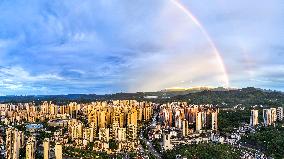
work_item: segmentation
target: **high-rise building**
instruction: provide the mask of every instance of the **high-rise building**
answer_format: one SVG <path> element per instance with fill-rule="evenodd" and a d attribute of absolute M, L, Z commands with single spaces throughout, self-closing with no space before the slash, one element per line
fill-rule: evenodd
<path fill-rule="evenodd" d="M 117 135 L 118 134 L 116 139 L 120 142 L 126 141 L 126 128 L 119 128 L 118 131 Z"/>
<path fill-rule="evenodd" d="M 217 118 L 218 114 L 217 112 L 212 112 L 212 130 L 217 130 L 218 128 L 218 120 L 217 122 L 218 116 Z"/>
<path fill-rule="evenodd" d="M 92 128 L 89 128 L 90 132 L 90 142 L 93 142 L 94 141 L 94 137 L 96 136 L 94 136 L 95 134 L 94 130 L 95 132 L 94 128 L 90 127 Z"/>
<path fill-rule="evenodd" d="M 282 121 L 283 119 L 283 107 L 278 107 L 277 110 L 277 120 Z"/>
<path fill-rule="evenodd" d="M 128 124 L 127 131 L 128 140 L 133 141 L 137 139 L 137 126 L 133 124 L 130 124 L 129 126 Z"/>
<path fill-rule="evenodd" d="M 133 124 L 137 126 L 137 110 L 134 108 L 132 108 L 128 114 L 127 119 L 127 123 L 128 125 Z"/>
<path fill-rule="evenodd" d="M 14 142 L 13 155 L 13 159 L 18 159 L 19 157 L 19 152 L 21 145 L 21 137 L 20 132 L 16 129 L 15 128 L 14 135 L 14 140 L 13 144 Z"/>
<path fill-rule="evenodd" d="M 100 128 L 99 131 L 99 140 L 104 142 L 108 142 L 109 140 L 109 128 Z"/>
<path fill-rule="evenodd" d="M 49 138 L 45 138 L 43 142 L 44 154 L 44 159 L 49 159 L 50 151 L 50 147 Z"/>
<path fill-rule="evenodd" d="M 56 143 L 55 148 L 55 159 L 62 159 L 62 145 L 60 143 Z"/>
<path fill-rule="evenodd" d="M 167 126 L 172 127 L 173 123 L 173 112 L 168 110 L 167 109 L 168 115 L 168 121 Z"/>
<path fill-rule="evenodd" d="M 179 129 L 183 128 L 182 127 L 182 120 L 180 116 L 176 116 L 178 117 L 175 117 L 175 127 Z"/>
<path fill-rule="evenodd" d="M 207 115 L 205 111 L 202 111 L 202 127 L 205 128 L 206 127 L 207 119 L 206 121 Z"/>
<path fill-rule="evenodd" d="M 36 142 L 36 138 L 34 136 L 30 136 L 32 137 L 29 137 L 26 145 L 26 159 L 35 159 Z"/>
<path fill-rule="evenodd" d="M 87 127 L 83 129 L 83 139 L 87 141 L 89 144 L 89 142 L 93 142 L 94 136 L 94 131 L 93 133 L 94 129 L 92 128 Z"/>
<path fill-rule="evenodd" d="M 199 132 L 201 131 L 202 127 L 202 113 L 200 112 L 199 111 L 196 115 L 196 131 Z"/>
<path fill-rule="evenodd" d="M 251 110 L 250 122 L 250 126 L 256 126 L 258 123 L 258 110 Z"/>
<path fill-rule="evenodd" d="M 187 136 L 188 136 L 188 121 L 185 119 L 184 118 L 182 125 L 182 133 L 184 137 Z"/>
<path fill-rule="evenodd" d="M 104 111 L 100 111 L 99 124 L 99 128 L 105 128 L 106 126 L 106 112 Z"/>
<path fill-rule="evenodd" d="M 103 148 L 104 148 L 108 149 L 109 147 L 109 142 L 108 144 L 109 140 L 109 128 L 100 128 L 99 131 L 99 139 L 102 143 Z"/>
<path fill-rule="evenodd" d="M 271 109 L 263 109 L 263 115 L 264 125 L 267 126 L 271 125 L 272 122 L 271 117 Z"/>
<path fill-rule="evenodd" d="M 83 123 L 79 122 L 76 126 L 76 130 L 75 130 L 77 135 L 76 138 L 82 138 L 83 136 Z"/>
<path fill-rule="evenodd" d="M 116 120 L 112 125 L 112 138 L 115 139 L 119 136 L 118 135 L 119 124 Z"/>
<path fill-rule="evenodd" d="M 93 133 L 93 137 L 95 138 L 97 134 L 96 131 L 97 133 L 97 126 L 95 122 L 93 122 L 89 124 L 90 126 L 93 130 L 92 129 Z"/>
<path fill-rule="evenodd" d="M 21 147 L 21 140 L 24 140 L 20 137 L 22 137 L 21 132 L 20 132 L 16 129 L 12 128 L 8 128 L 6 131 L 6 158 L 9 159 L 18 159 L 19 157 L 19 150 Z"/>
<path fill-rule="evenodd" d="M 120 112 L 119 117 L 119 125 L 120 127 L 124 127 L 124 120 L 125 116 L 124 118 L 124 113 Z"/>
<path fill-rule="evenodd" d="M 143 112 L 143 117 L 145 118 L 142 118 L 146 121 L 148 121 L 150 119 L 152 111 L 152 107 L 149 105 L 148 105 L 144 107 Z"/>
<path fill-rule="evenodd" d="M 138 110 L 138 117 L 137 117 L 139 121 L 142 121 L 143 114 L 143 110 L 142 107 L 139 107 Z"/>
<path fill-rule="evenodd" d="M 13 142 L 12 133 L 13 133 L 12 130 L 13 132 L 12 128 L 8 128 L 6 131 L 6 158 L 8 159 L 12 159 L 12 149 L 13 151 L 12 143 Z"/>
<path fill-rule="evenodd" d="M 32 141 L 28 141 L 26 145 L 26 159 L 35 159 L 34 148 L 34 143 Z"/>
<path fill-rule="evenodd" d="M 270 108 L 271 110 L 271 121 L 272 123 L 276 122 L 277 118 L 277 109 L 275 108 Z"/>

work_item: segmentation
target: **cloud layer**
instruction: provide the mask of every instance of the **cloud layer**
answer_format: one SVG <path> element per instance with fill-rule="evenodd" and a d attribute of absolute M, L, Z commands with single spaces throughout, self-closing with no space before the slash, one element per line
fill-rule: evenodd
<path fill-rule="evenodd" d="M 12 1 L 0 1 L 0 94 L 56 94 L 79 93 L 110 93 L 124 91 L 145 91 L 158 90 L 170 87 L 188 87 L 198 85 L 223 86 L 223 73 L 207 40 L 197 26 L 177 7 L 169 1 L 161 0 L 138 0 L 134 1 L 126 0 L 101 0 L 95 1 L 89 0 L 83 1 L 71 0 L 59 1 L 53 0 L 31 1 L 14 0 Z M 213 1 L 208 0 L 204 1 L 192 0 L 194 1 L 181 1 L 200 21 L 211 36 L 221 53 L 230 79 L 230 86 L 238 87 L 253 86 L 284 90 L 284 29 L 283 13 L 284 3 L 280 0 L 273 0 L 262 3 L 256 0 L 249 1 L 241 0 L 228 2 L 223 0 Z"/>

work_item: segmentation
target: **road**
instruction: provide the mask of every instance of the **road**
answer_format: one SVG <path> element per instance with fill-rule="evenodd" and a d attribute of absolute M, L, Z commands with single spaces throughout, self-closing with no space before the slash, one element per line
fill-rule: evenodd
<path fill-rule="evenodd" d="M 156 118 L 158 114 L 156 113 L 155 113 L 152 119 L 152 120 L 151 124 L 147 126 L 144 130 L 140 132 L 140 139 L 141 139 L 145 142 L 148 147 L 147 146 L 148 152 L 149 152 L 153 154 L 157 159 L 162 159 L 161 155 L 160 153 L 156 151 L 151 142 L 152 141 L 150 141 L 143 137 L 143 134 L 145 130 L 146 130 L 151 126 L 155 126 L 156 124 Z"/>

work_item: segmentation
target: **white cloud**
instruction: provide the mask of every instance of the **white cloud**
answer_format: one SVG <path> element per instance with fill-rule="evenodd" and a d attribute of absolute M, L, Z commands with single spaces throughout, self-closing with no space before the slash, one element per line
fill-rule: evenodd
<path fill-rule="evenodd" d="M 5 89 L 12 90 L 16 92 L 21 90 L 26 91 L 29 89 L 38 89 L 32 86 L 35 82 L 39 82 L 53 81 L 57 81 L 64 80 L 63 78 L 57 75 L 53 74 L 46 74 L 32 75 L 28 72 L 23 69 L 23 68 L 15 66 L 16 67 L 8 67 L 10 68 L 4 67 L 0 68 L 0 87 L 4 88 Z"/>
<path fill-rule="evenodd" d="M 16 92 L 21 89 L 21 94 L 33 90 L 36 95 L 42 92 L 54 93 L 95 92 L 136 91 L 157 90 L 169 87 L 187 87 L 197 85 L 222 85 L 222 78 L 223 74 L 207 40 L 194 23 L 180 10 L 168 1 L 158 0 L 138 0 L 134 1 L 124 0 L 101 0 L 95 1 L 87 0 L 79 4 L 77 0 L 68 0 L 64 1 L 42 1 L 16 2 L 4 1 L 0 7 L 0 20 L 0 65 L 4 67 L 0 69 L 0 75 L 2 84 L 1 88 L 12 89 Z M 273 72 L 274 75 L 281 70 L 273 71 L 273 64 L 277 63 L 279 67 L 283 67 L 283 35 L 282 9 L 280 0 L 274 0 L 261 3 L 257 0 L 247 1 L 243 0 L 237 1 L 227 1 L 195 0 L 189 1 L 181 0 L 201 22 L 209 33 L 221 52 L 230 76 L 231 84 L 241 86 L 246 84 L 247 79 L 260 79 L 248 84 L 260 83 L 262 79 L 270 77 L 269 72 Z M 276 54 L 274 48 L 276 44 L 280 46 Z M 19 14 L 14 14 L 16 9 Z M 271 69 L 262 69 L 266 67 Z"/>

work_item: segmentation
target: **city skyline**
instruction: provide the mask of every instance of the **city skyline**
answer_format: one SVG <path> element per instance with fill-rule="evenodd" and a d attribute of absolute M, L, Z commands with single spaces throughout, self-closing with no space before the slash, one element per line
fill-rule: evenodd
<path fill-rule="evenodd" d="M 78 6 L 78 1 L 15 1 L 0 1 L 0 95 L 57 94 L 93 93 L 98 94 L 104 94 L 120 92 L 155 91 L 176 87 L 213 86 L 236 87 L 240 88 L 251 86 L 284 91 L 284 46 L 282 42 L 284 38 L 284 23 L 282 19 L 284 4 L 281 0 L 274 0 L 267 2 L 261 2 L 254 0 L 248 2 L 244 0 L 227 2 L 223 0 L 213 1 L 198 1 L 158 0 L 154 2 L 149 0 L 140 0 L 133 2 L 125 0 L 121 1 L 83 1 Z"/>

